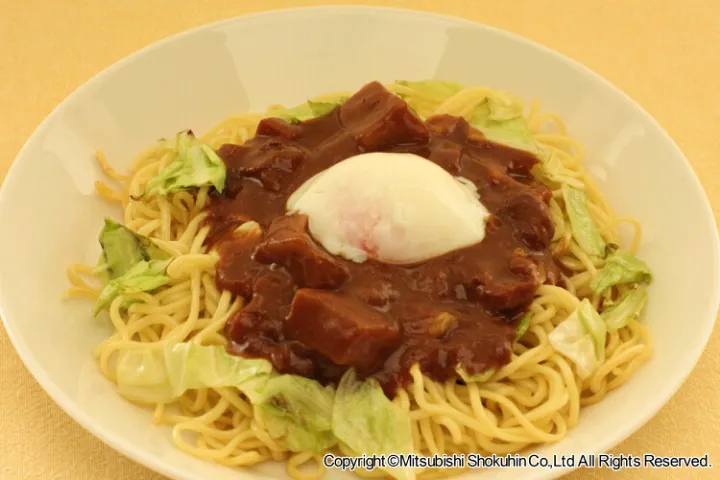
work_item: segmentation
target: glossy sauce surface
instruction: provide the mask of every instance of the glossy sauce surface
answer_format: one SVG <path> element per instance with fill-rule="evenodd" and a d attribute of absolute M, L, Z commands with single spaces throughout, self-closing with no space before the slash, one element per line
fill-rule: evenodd
<path fill-rule="evenodd" d="M 277 370 L 313 378 L 325 383 L 337 381 L 345 370 L 353 366 L 361 375 L 378 379 L 388 395 L 409 382 L 409 368 L 417 362 L 424 373 L 439 382 L 455 376 L 458 363 L 470 373 L 479 373 L 509 362 L 517 322 L 526 311 L 541 283 L 562 284 L 562 277 L 548 248 L 555 229 L 548 212 L 549 191 L 532 177 L 530 171 L 537 161 L 532 154 L 489 142 L 463 119 L 442 114 L 422 122 L 404 102 L 374 81 L 329 114 L 295 125 L 273 117 L 260 122 L 256 136 L 243 145 L 224 145 L 217 151 L 227 166 L 226 190 L 212 199 L 208 220 L 211 230 L 208 242 L 217 246 L 221 257 L 217 267 L 217 286 L 244 297 L 248 304 L 227 321 L 226 330 L 231 354 L 269 359 Z M 477 186 L 481 201 L 490 212 L 483 242 L 410 266 L 397 266 L 370 260 L 358 264 L 329 254 L 309 236 L 305 215 L 285 215 L 286 199 L 309 178 L 348 157 L 374 151 L 413 153 L 434 162 L 453 175 L 466 178 Z M 255 220 L 261 229 L 234 233 L 238 225 Z"/>

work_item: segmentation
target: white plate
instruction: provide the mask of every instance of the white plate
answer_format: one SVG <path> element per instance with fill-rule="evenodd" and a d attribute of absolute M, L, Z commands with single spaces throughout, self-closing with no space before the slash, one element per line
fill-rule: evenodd
<path fill-rule="evenodd" d="M 545 107 L 562 115 L 572 135 L 584 143 L 588 167 L 618 212 L 638 217 L 645 228 L 641 253 L 655 272 L 645 319 L 656 343 L 653 358 L 626 384 L 598 404 L 583 411 L 579 425 L 560 442 L 540 449 L 543 454 L 604 451 L 616 445 L 648 420 L 670 398 L 693 368 L 709 337 L 718 307 L 718 236 L 710 206 L 686 159 L 659 125 L 626 95 L 586 68 L 547 49 L 507 33 L 459 19 L 402 10 L 354 7 L 301 9 L 258 14 L 206 26 L 157 43 L 110 67 L 69 96 L 40 126 L 17 156 L 0 194 L 0 224 L 2 228 L 0 295 L 1 314 L 13 343 L 32 374 L 60 406 L 85 427 L 114 448 L 146 466 L 176 479 L 236 479 L 283 475 L 279 463 L 254 470 L 232 470 L 198 460 L 178 451 L 172 444 L 169 429 L 152 427 L 149 412 L 122 401 L 99 373 L 90 351 L 109 334 L 109 328 L 94 321 L 85 302 L 61 302 L 60 297 L 67 286 L 64 270 L 70 261 L 96 262 L 99 249 L 96 238 L 104 216 L 115 211 L 94 194 L 93 181 L 101 176 L 92 158 L 96 149 L 104 150 L 113 166 L 124 171 L 135 154 L 158 139 L 188 127 L 200 132 L 232 113 L 260 110 L 273 103 L 294 104 L 319 93 L 356 88 L 371 80 L 440 78 L 472 85 L 486 85 L 511 91 L 527 99 L 542 98 Z M 514 479 L 552 478 L 564 470 L 476 471 L 468 475 L 479 478 Z"/>

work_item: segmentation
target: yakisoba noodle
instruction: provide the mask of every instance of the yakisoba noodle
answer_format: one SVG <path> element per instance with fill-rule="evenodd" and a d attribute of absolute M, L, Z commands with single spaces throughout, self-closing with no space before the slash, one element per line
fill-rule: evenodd
<path fill-rule="evenodd" d="M 618 223 L 626 222 L 635 229 L 629 249 L 634 252 L 640 242 L 641 228 L 633 218 L 616 217 L 607 201 L 582 168 L 582 147 L 567 135 L 564 124 L 556 115 L 539 112 L 535 101 L 526 118 L 531 133 L 546 152 L 535 174 L 553 189 L 549 208 L 555 227 L 551 250 L 571 275 L 565 288 L 541 285 L 530 308 L 533 314 L 528 330 L 514 346 L 512 360 L 493 374 L 487 382 L 462 385 L 452 380 L 442 384 L 423 376 L 416 366 L 411 372 L 413 383 L 398 392 L 394 402 L 409 411 L 415 451 L 424 454 L 462 453 L 507 454 L 538 444 L 559 441 L 578 421 L 581 407 L 600 401 L 608 392 L 623 384 L 652 353 L 648 331 L 636 319 L 607 335 L 605 361 L 587 380 L 580 379 L 570 362 L 551 347 L 547 335 L 579 305 L 581 298 L 589 298 L 596 309 L 601 298 L 592 295 L 589 284 L 605 260 L 590 258 L 573 240 L 560 188 L 563 183 L 585 191 L 591 216 L 606 241 L 619 244 Z M 170 285 L 154 294 L 142 293 L 117 297 L 112 303 L 108 314 L 116 332 L 93 351 L 104 376 L 115 382 L 113 363 L 116 354 L 149 342 L 159 343 L 188 341 L 206 345 L 227 343 L 222 331 L 228 318 L 243 306 L 243 299 L 217 289 L 214 276 L 217 256 L 203 245 L 209 230 L 203 224 L 208 198 L 208 188 L 137 200 L 131 196 L 174 159 L 174 150 L 162 143 L 143 152 L 133 164 L 127 176 L 113 170 L 100 152 L 97 156 L 102 169 L 120 188 L 96 182 L 98 193 L 108 200 L 122 205 L 126 227 L 149 238 L 174 258 L 167 268 Z M 272 439 L 248 400 L 234 388 L 189 390 L 173 404 L 154 404 L 153 423 L 173 425 L 173 443 L 189 454 L 227 466 L 249 466 L 268 460 L 286 460 L 288 474 L 297 479 L 320 478 L 325 472 L 319 453 L 292 453 Z M 442 103 L 395 83 L 386 88 L 401 95 L 423 117 L 443 113 L 469 118 L 476 106 L 493 91 L 482 87 L 465 88 Z M 245 114 L 228 118 L 199 139 L 214 149 L 225 143 L 242 143 L 253 136 L 263 115 Z M 95 270 L 92 266 L 72 265 L 67 272 L 72 282 L 69 295 L 96 298 L 101 290 L 83 280 Z M 448 470 L 417 471 L 425 478 L 447 476 Z M 608 293 L 617 299 L 628 287 L 620 286 Z M 381 471 L 356 471 L 363 476 L 383 476 Z M 128 297 L 138 301 L 124 310 L 119 307 Z M 341 453 L 353 454 L 341 443 L 337 448 Z"/>

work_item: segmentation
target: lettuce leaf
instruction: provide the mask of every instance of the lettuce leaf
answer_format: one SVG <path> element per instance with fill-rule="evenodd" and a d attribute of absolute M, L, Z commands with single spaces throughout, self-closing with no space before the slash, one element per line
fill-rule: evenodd
<path fill-rule="evenodd" d="M 312 118 L 322 116 L 328 114 L 334 110 L 338 106 L 346 101 L 348 97 L 339 97 L 336 99 L 332 99 L 329 101 L 307 101 L 308 105 L 312 113 Z"/>
<path fill-rule="evenodd" d="M 517 327 L 515 341 L 519 341 L 527 331 L 530 325 L 530 321 L 535 313 L 531 312 L 527 312 L 520 321 Z"/>
<path fill-rule="evenodd" d="M 120 295 L 156 290 L 155 289 L 168 283 L 170 279 L 164 274 L 166 268 L 170 260 L 155 260 L 147 261 L 143 260 L 134 265 L 122 275 L 109 281 L 104 287 L 99 296 L 96 302 L 93 313 L 96 315 L 102 310 L 109 307 L 113 300 Z"/>
<path fill-rule="evenodd" d="M 106 271 L 110 280 L 121 276 L 137 263 L 144 260 L 148 260 L 145 250 L 134 233 L 120 224 L 111 220 L 106 218 L 104 226 L 99 235 L 99 239 L 102 249 L 101 263 L 107 265 Z"/>
<path fill-rule="evenodd" d="M 605 323 L 586 298 L 584 299 L 576 310 L 572 313 L 551 332 L 548 338 L 554 349 L 575 363 L 579 376 L 584 379 L 589 377 L 605 359 L 605 351 L 606 329 Z"/>
<path fill-rule="evenodd" d="M 488 97 L 476 107 L 470 120 L 470 125 L 482 132 L 489 141 L 510 146 L 536 154 L 539 150 L 536 142 L 523 116 L 523 104 L 518 98 L 499 91 Z"/>
<path fill-rule="evenodd" d="M 373 379 L 359 381 L 353 369 L 349 369 L 343 376 L 336 391 L 332 415 L 332 426 L 334 435 L 357 454 L 372 454 L 411 453 L 413 448 L 413 441 L 409 414 L 404 409 L 390 401 L 385 395 L 377 381 Z M 414 472 L 408 468 L 396 468 L 386 470 L 393 477 L 401 480 L 414 478 Z"/>
<path fill-rule="evenodd" d="M 268 116 L 279 118 L 291 123 L 297 123 L 327 114 L 346 101 L 348 97 L 342 96 L 325 99 L 321 101 L 309 101 L 293 108 L 276 110 L 269 112 Z"/>
<path fill-rule="evenodd" d="M 118 389 L 125 398 L 144 403 L 166 403 L 174 401 L 188 389 L 230 387 L 238 388 L 256 406 L 272 437 L 280 441 L 291 451 L 321 451 L 332 446 L 340 439 L 357 453 L 409 453 L 413 448 L 409 414 L 390 401 L 375 380 L 358 381 L 353 370 L 349 370 L 342 378 L 336 392 L 330 387 L 324 387 L 314 380 L 292 375 L 278 375 L 273 372 L 271 363 L 263 359 L 248 359 L 230 354 L 221 346 L 202 346 L 188 341 L 162 347 L 156 345 L 140 345 L 123 353 L 119 358 L 116 369 Z M 411 472 L 401 469 L 395 469 L 389 472 L 398 479 L 410 478 Z"/>
<path fill-rule="evenodd" d="M 411 108 L 420 116 L 426 118 L 433 115 L 439 105 L 462 90 L 462 86 L 456 83 L 431 79 L 420 81 L 410 81 L 400 80 L 395 82 L 395 85 L 403 88 L 395 88 L 397 95 L 406 101 Z"/>
<path fill-rule="evenodd" d="M 635 257 L 630 251 L 623 249 L 618 249 L 607 258 L 605 265 L 595 278 L 591 281 L 590 286 L 593 292 L 598 295 L 610 287 L 618 284 L 638 282 L 650 283 L 652 280 L 652 275 L 648 265 L 643 261 Z"/>
<path fill-rule="evenodd" d="M 176 138 L 176 158 L 157 175 L 147 182 L 144 192 L 144 196 L 157 195 L 165 196 L 178 191 L 213 185 L 218 192 L 222 192 L 225 186 L 226 174 L 226 168 L 223 162 L 215 152 L 208 146 L 197 143 L 191 131 L 187 130 L 178 134 Z"/>
<path fill-rule="evenodd" d="M 606 244 L 596 227 L 588 210 L 586 197 L 584 192 L 573 188 L 566 184 L 562 184 L 562 191 L 569 219 L 573 237 L 583 251 L 592 256 L 600 258 L 604 257 L 606 252 Z"/>
<path fill-rule="evenodd" d="M 461 91 L 464 88 L 458 83 L 432 79 L 416 81 L 399 80 L 394 83 L 404 86 L 415 91 L 420 95 L 428 99 L 439 103 L 444 101 Z M 408 95 L 398 94 L 402 98 L 406 98 Z"/>
<path fill-rule="evenodd" d="M 324 387 L 314 380 L 294 375 L 280 375 L 269 380 L 262 390 L 258 406 L 271 437 L 280 440 L 290 450 L 296 452 L 312 451 L 319 452 L 334 445 L 337 441 L 332 431 L 332 417 L 334 390 L 330 387 Z"/>
<path fill-rule="evenodd" d="M 224 346 L 204 346 L 188 342 L 169 344 L 163 348 L 140 347 L 126 351 L 119 359 L 116 372 L 119 392 L 125 397 L 136 401 L 148 403 L 167 403 L 179 398 L 187 389 L 218 387 L 237 387 L 252 400 L 259 398 L 258 390 L 266 383 L 272 370 L 271 363 L 262 359 L 247 359 L 226 353 Z"/>
<path fill-rule="evenodd" d="M 99 235 L 99 241 L 102 248 L 101 263 L 106 265 L 109 279 L 115 279 L 123 275 L 132 267 L 140 261 L 159 260 L 168 259 L 169 255 L 151 242 L 149 238 L 135 233 L 113 220 L 106 218 L 104 226 Z"/>
<path fill-rule="evenodd" d="M 610 330 L 616 330 L 626 326 L 629 321 L 639 316 L 647 300 L 647 291 L 642 285 L 638 285 L 633 289 L 628 291 L 621 297 L 619 301 L 604 311 L 600 315 Z"/>
<path fill-rule="evenodd" d="M 607 329 L 605 323 L 592 305 L 588 299 L 584 299 L 580 304 L 577 310 L 578 315 L 586 331 L 591 335 L 594 345 L 597 361 L 602 364 L 605 360 L 605 348 Z"/>

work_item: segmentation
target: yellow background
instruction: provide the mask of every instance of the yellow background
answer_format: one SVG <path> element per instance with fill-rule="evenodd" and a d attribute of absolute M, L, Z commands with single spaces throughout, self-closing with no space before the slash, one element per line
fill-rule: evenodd
<path fill-rule="evenodd" d="M 256 11 L 307 5 L 351 3 L 405 7 L 461 16 L 520 34 L 584 63 L 629 94 L 663 125 L 689 158 L 713 204 L 717 218 L 720 199 L 720 0 L 430 0 L 344 2 L 259 0 L 0 0 L 0 179 L 4 177 L 14 157 L 32 131 L 63 98 L 96 73 L 138 49 L 167 36 L 208 22 Z M 119 455 L 86 432 L 57 407 L 31 377 L 11 347 L 4 330 L 0 330 L 0 479 L 56 478 L 157 480 L 161 477 Z M 703 357 L 683 387 L 654 419 L 614 450 L 615 454 L 709 455 L 720 468 L 720 335 L 716 328 Z M 566 477 L 572 479 L 689 479 L 718 478 L 719 468 L 712 471 L 669 470 L 579 471 Z M 683 328 L 683 318 L 677 318 L 678 328 Z M 8 236 L 22 232 L 1 232 Z"/>

